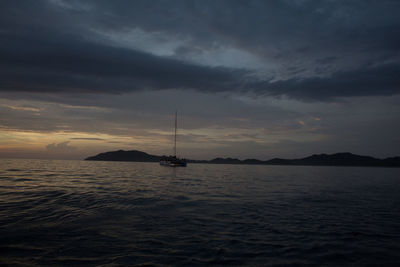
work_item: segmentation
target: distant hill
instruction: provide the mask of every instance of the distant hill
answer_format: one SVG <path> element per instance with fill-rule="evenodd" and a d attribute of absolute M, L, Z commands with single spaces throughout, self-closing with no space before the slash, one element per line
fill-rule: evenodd
<path fill-rule="evenodd" d="M 86 158 L 85 160 L 100 161 L 121 161 L 142 162 L 156 162 L 160 161 L 160 156 L 151 155 L 141 151 L 133 150 L 129 151 L 120 150 L 116 151 L 108 152 L 98 154 L 98 155 Z"/>
<path fill-rule="evenodd" d="M 368 156 L 361 156 L 346 152 L 347 153 L 338 153 L 330 155 L 324 154 L 313 155 L 302 159 L 291 160 L 292 164 L 297 165 L 324 165 L 324 166 L 328 165 L 343 166 L 375 166 L 383 164 L 382 160 L 378 159 Z"/>
<path fill-rule="evenodd" d="M 353 154 L 348 152 L 338 153 L 329 155 L 325 154 L 315 154 L 311 156 L 299 159 L 285 159 L 275 158 L 270 160 L 264 161 L 256 159 L 249 159 L 241 160 L 234 158 L 217 158 L 210 160 L 187 160 L 187 162 L 192 163 L 221 164 L 236 164 L 259 165 L 298 165 L 321 166 L 366 166 L 389 167 L 400 167 L 400 157 L 394 157 L 383 159 L 379 159 L 368 156 L 362 156 Z M 98 154 L 98 155 L 86 158 L 85 160 L 102 161 L 120 161 L 143 162 L 158 162 L 162 156 L 151 155 L 141 151 L 133 150 L 129 151 L 119 150 L 117 151 L 107 152 Z"/>

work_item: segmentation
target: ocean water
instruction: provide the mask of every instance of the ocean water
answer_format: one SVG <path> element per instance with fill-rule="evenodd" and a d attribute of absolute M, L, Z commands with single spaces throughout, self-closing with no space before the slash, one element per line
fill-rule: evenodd
<path fill-rule="evenodd" d="M 186 168 L 176 168 L 162 167 L 155 163 L 106 162 L 31 160 L 2 160 L 0 162 L 0 264 L 14 266 L 199 266 L 207 265 L 256 266 L 289 264 L 348 265 L 400 265 L 400 169 L 388 168 L 218 165 L 191 164 Z"/>

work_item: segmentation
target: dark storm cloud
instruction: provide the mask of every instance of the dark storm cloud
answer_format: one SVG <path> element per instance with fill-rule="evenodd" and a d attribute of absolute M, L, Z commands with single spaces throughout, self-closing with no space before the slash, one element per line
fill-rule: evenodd
<path fill-rule="evenodd" d="M 360 0 L 346 1 L 314 0 L 288 1 L 233 1 L 229 0 L 211 1 L 134 1 L 124 0 L 115 2 L 94 0 L 89 3 L 98 14 L 108 15 L 95 17 L 99 27 L 116 31 L 123 31 L 135 26 L 151 32 L 167 32 L 172 35 L 187 36 L 194 40 L 195 44 L 215 45 L 215 43 L 228 44 L 244 48 L 261 55 L 269 55 L 276 58 L 290 60 L 299 57 L 303 59 L 324 56 L 329 57 L 372 52 L 376 55 L 385 56 L 399 55 L 400 35 L 398 14 L 400 9 L 400 1 L 368 1 Z"/>
<path fill-rule="evenodd" d="M 309 100 L 328 100 L 335 97 L 369 96 L 386 95 L 394 95 L 400 93 L 400 64 L 387 64 L 387 65 L 372 67 L 366 67 L 352 71 L 342 72 L 337 72 L 328 77 L 321 77 L 289 79 L 289 80 L 265 83 L 261 83 L 256 87 L 255 91 L 261 94 L 265 94 L 271 96 L 277 96 L 284 95 L 298 99 Z"/>
<path fill-rule="evenodd" d="M 3 1 L 0 5 L 0 90 L 9 91 L 68 93 L 72 92 L 99 93 L 120 93 L 145 89 L 193 89 L 205 92 L 251 92 L 263 95 L 280 96 L 285 95 L 292 98 L 325 100 L 334 97 L 400 94 L 399 68 L 400 26 L 398 15 L 400 5 L 398 1 L 175 1 L 54 1 Z M 189 44 L 201 46 L 200 53 L 215 45 L 230 46 L 250 52 L 271 63 L 274 70 L 266 77 L 256 76 L 256 71 L 226 67 L 212 67 L 181 60 L 179 51 L 191 54 L 185 49 L 176 49 L 177 54 L 173 57 L 163 57 L 128 48 L 123 48 L 107 43 L 98 32 L 124 32 L 135 28 L 150 32 L 162 32 L 175 39 L 188 38 Z"/>
<path fill-rule="evenodd" d="M 1 38 L 0 49 L 2 76 L 1 90 L 55 92 L 60 91 L 97 92 L 116 93 L 141 89 L 191 88 L 201 90 L 220 91 L 227 90 L 237 84 L 236 77 L 247 72 L 219 67 L 212 67 L 200 66 L 183 62 L 178 60 L 160 57 L 137 51 L 103 45 L 95 42 L 90 42 L 57 33 L 49 34 L 45 32 L 40 32 L 33 35 L 16 36 L 12 34 L 2 34 Z"/>

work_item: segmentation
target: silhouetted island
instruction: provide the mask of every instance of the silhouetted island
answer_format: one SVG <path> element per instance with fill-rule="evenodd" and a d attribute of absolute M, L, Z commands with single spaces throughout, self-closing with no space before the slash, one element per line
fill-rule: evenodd
<path fill-rule="evenodd" d="M 348 152 L 338 153 L 329 155 L 325 154 L 315 154 L 311 156 L 299 159 L 288 159 L 272 158 L 274 159 L 264 161 L 256 159 L 249 159 L 241 160 L 234 158 L 217 158 L 210 160 L 187 160 L 188 163 L 224 164 L 237 164 L 260 165 L 298 165 L 321 166 L 364 166 L 387 167 L 400 167 L 400 157 L 394 157 L 383 159 L 378 159 L 373 157 L 356 155 Z M 158 162 L 164 156 L 151 155 L 141 151 L 133 150 L 129 151 L 119 150 L 117 151 L 107 152 L 98 154 L 98 155 L 86 158 L 85 160 L 100 161 L 117 161 L 140 162 Z"/>

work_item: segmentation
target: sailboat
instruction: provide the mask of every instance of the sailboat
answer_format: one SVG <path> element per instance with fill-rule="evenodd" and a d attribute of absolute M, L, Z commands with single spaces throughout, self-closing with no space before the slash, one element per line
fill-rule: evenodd
<path fill-rule="evenodd" d="M 174 155 L 172 156 L 163 156 L 160 161 L 160 165 L 174 167 L 186 167 L 187 164 L 185 159 L 178 158 L 176 155 L 176 150 L 177 130 L 177 110 L 175 113 L 175 126 L 174 145 Z"/>

